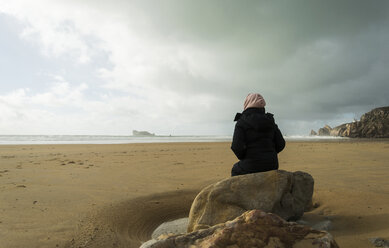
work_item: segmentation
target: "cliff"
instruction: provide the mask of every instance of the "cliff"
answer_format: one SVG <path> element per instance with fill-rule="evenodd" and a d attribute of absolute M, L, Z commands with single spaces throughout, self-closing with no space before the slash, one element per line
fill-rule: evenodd
<path fill-rule="evenodd" d="M 317 135 L 322 136 L 335 136 L 355 138 L 389 138 L 389 106 L 374 109 L 369 112 L 362 115 L 359 121 L 355 121 L 350 123 L 346 123 L 333 128 L 332 128 L 327 125 L 324 127 L 319 129 Z M 311 136 L 313 133 L 311 130 Z"/>

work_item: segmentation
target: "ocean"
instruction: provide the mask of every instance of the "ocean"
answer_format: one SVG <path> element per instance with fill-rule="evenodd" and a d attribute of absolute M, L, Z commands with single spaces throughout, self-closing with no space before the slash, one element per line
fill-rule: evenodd
<path fill-rule="evenodd" d="M 23 145 L 34 144 L 115 144 L 138 143 L 159 143 L 182 142 L 232 142 L 232 136 L 152 136 L 148 137 L 130 136 L 120 136 L 98 135 L 0 135 L 0 145 Z M 291 136 L 285 136 L 285 140 L 298 141 L 309 141 L 332 140 L 343 140 L 348 138 L 334 137 L 302 136 L 295 135 Z"/>
<path fill-rule="evenodd" d="M 0 145 L 35 144 L 115 144 L 138 143 L 158 143 L 181 142 L 223 142 L 232 140 L 232 136 L 152 136 L 148 137 L 144 136 L 121 136 L 99 135 L 0 135 Z"/>

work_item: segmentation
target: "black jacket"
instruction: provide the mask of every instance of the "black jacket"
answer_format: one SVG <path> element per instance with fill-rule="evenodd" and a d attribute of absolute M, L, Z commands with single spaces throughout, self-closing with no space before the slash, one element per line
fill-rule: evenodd
<path fill-rule="evenodd" d="M 236 123 L 231 148 L 240 161 L 237 165 L 245 174 L 278 169 L 278 161 L 277 154 L 285 148 L 285 141 L 278 127 L 275 123 L 272 113 L 265 113 L 265 108 L 247 108 L 242 114 L 238 113 L 235 118 Z"/>

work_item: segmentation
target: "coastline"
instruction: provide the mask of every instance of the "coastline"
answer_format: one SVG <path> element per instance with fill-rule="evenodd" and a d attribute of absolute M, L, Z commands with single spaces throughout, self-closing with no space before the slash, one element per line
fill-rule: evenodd
<path fill-rule="evenodd" d="M 187 136 L 165 136 L 161 135 L 151 136 L 127 136 L 93 135 L 0 135 L 0 145 L 38 145 L 45 144 L 49 145 L 68 144 L 84 144 L 82 145 L 91 144 L 126 144 L 149 143 L 175 143 L 216 142 L 232 142 L 232 136 L 220 136 L 215 135 L 201 136 L 185 135 Z M 295 142 L 324 142 L 322 141 L 331 142 L 346 142 L 365 141 L 369 140 L 374 141 L 381 141 L 379 140 L 387 141 L 389 138 L 372 139 L 370 138 L 352 138 L 328 136 L 290 135 L 292 136 L 284 136 L 286 141 Z"/>
<path fill-rule="evenodd" d="M 150 231 L 164 221 L 184 217 L 195 195 L 205 186 L 229 176 L 231 165 L 237 161 L 229 148 L 230 142 L 184 142 L 180 143 L 158 143 L 93 145 L 89 144 L 79 145 L 72 144 L 52 145 L 0 145 L 0 203 L 0 234 L 0 242 L 9 248 L 24 247 L 72 247 L 67 241 L 85 234 L 85 226 L 98 222 L 101 226 L 109 220 L 123 219 L 120 209 L 126 209 L 135 215 L 124 217 L 129 222 L 116 224 L 129 234 L 133 247 L 148 236 Z M 292 171 L 303 170 L 311 174 L 315 180 L 314 200 L 321 206 L 312 212 L 306 213 L 305 218 L 330 217 L 334 228 L 330 231 L 341 247 L 375 247 L 369 243 L 368 238 L 379 237 L 388 239 L 389 227 L 389 184 L 387 180 L 389 173 L 388 156 L 389 140 L 352 140 L 288 141 L 286 149 L 279 154 L 280 169 Z M 133 234 L 129 224 L 146 226 L 139 234 Z M 143 219 L 134 216 L 146 216 L 146 212 L 149 217 L 147 225 L 142 224 Z M 173 213 L 170 217 L 166 212 Z"/>

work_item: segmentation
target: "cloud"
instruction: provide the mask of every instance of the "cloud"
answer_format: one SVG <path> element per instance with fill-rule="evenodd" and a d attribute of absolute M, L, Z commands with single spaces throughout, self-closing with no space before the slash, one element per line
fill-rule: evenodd
<path fill-rule="evenodd" d="M 196 115 L 200 116 L 202 112 L 211 110 L 212 97 L 204 96 L 187 99 L 183 96 L 179 98 L 165 94 L 161 96 L 158 92 L 151 93 L 146 97 L 139 99 L 125 95 L 120 96 L 108 92 L 92 99 L 88 97 L 89 86 L 85 84 L 73 85 L 60 76 L 52 76 L 53 80 L 45 91 L 35 92 L 28 88 L 22 88 L 0 96 L 0 110 L 2 114 L 0 118 L 0 129 L 9 134 L 101 134 L 104 129 L 104 134 L 121 135 L 129 135 L 133 129 L 157 130 L 163 134 L 169 134 L 172 130 L 178 132 L 186 132 L 186 128 L 190 127 L 194 124 L 203 125 L 200 117 L 193 121 L 191 116 Z M 165 99 L 157 104 L 149 98 L 160 98 Z M 181 111 L 182 107 L 189 111 Z M 198 108 L 192 109 L 196 104 Z"/>
<path fill-rule="evenodd" d="M 124 134 L 129 129 L 149 129 L 154 132 L 173 133 L 229 134 L 231 129 L 234 112 L 240 111 L 244 97 L 250 92 L 259 92 L 264 95 L 268 103 L 268 110 L 274 112 L 282 127 L 288 134 L 297 133 L 303 134 L 326 123 L 339 123 L 376 107 L 389 104 L 386 96 L 389 60 L 389 4 L 385 1 L 370 3 L 363 1 L 274 1 L 270 2 L 264 1 L 156 1 L 57 1 L 40 0 L 36 1 L 0 1 L 1 13 L 17 18 L 25 27 L 20 38 L 37 44 L 44 55 L 54 59 L 68 57 L 76 63 L 95 65 L 89 73 L 100 78 L 102 82 L 83 84 L 74 80 L 66 83 L 65 79 L 59 80 L 47 91 L 34 94 L 25 89 L 2 96 L 3 101 L 30 101 L 36 105 L 37 114 L 72 119 L 79 126 L 87 126 L 99 122 L 94 131 L 100 133 L 112 132 L 112 125 L 117 132 Z M 20 111 L 27 108 L 19 105 L 16 109 Z M 93 96 L 93 92 L 105 92 Z"/>
<path fill-rule="evenodd" d="M 46 56 L 60 57 L 64 55 L 70 55 L 79 63 L 85 63 L 89 62 L 94 52 L 98 47 L 89 40 L 88 33 L 84 30 L 80 30 L 73 20 L 77 17 L 80 21 L 82 17 L 82 9 L 77 8 L 75 9 L 59 1 L 50 1 L 40 0 L 35 2 L 23 1 L 1 2 L 1 12 L 10 15 L 20 20 L 25 26 L 20 35 L 21 38 L 40 45 L 42 53 Z"/>

